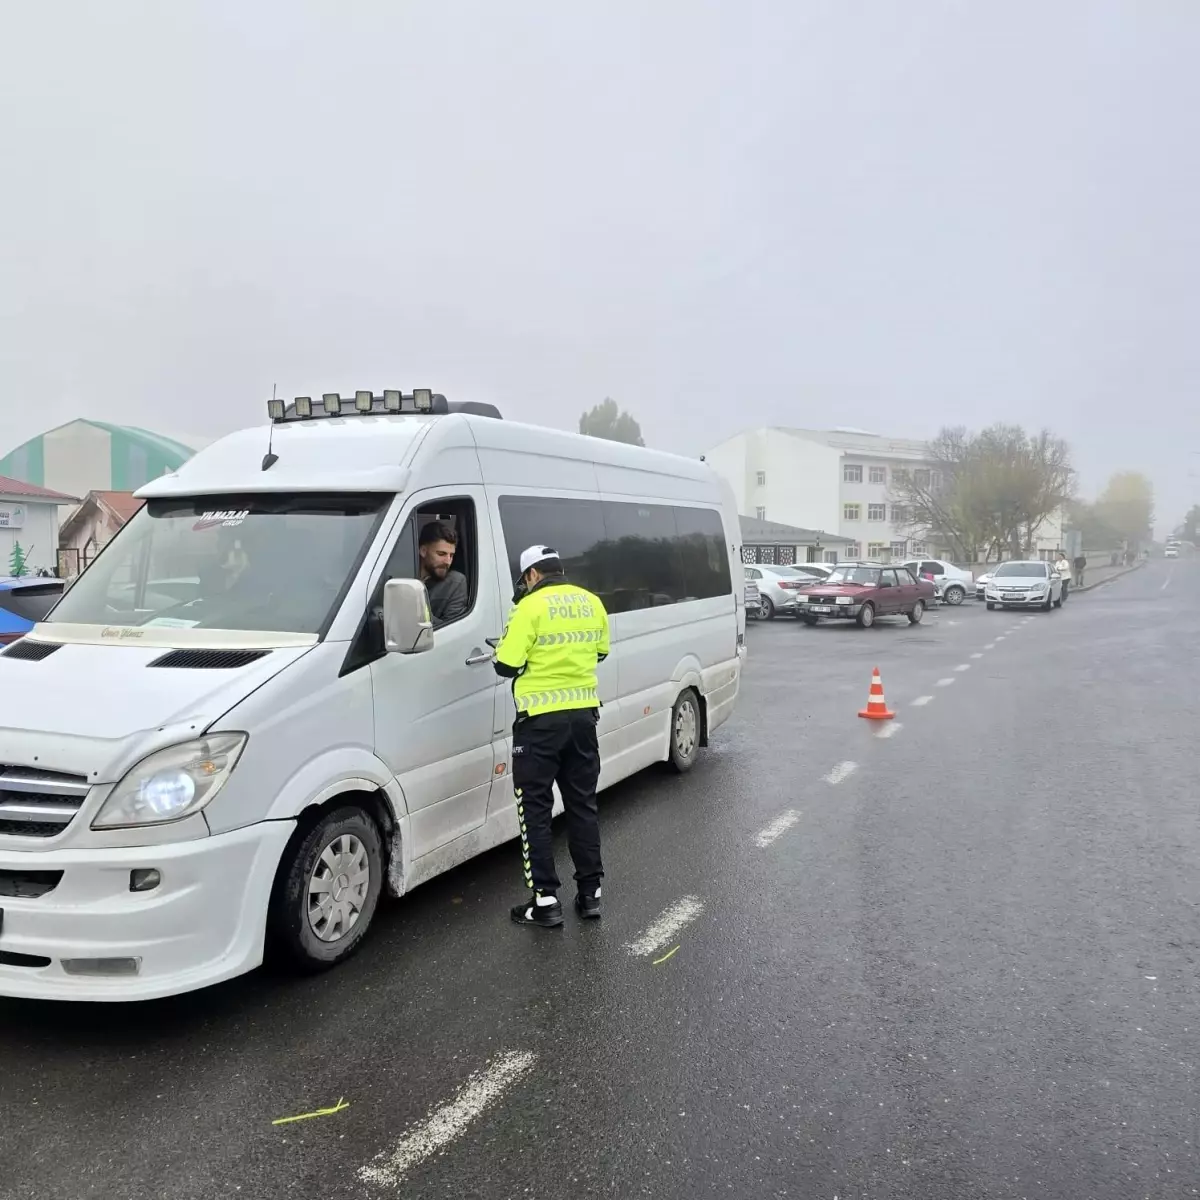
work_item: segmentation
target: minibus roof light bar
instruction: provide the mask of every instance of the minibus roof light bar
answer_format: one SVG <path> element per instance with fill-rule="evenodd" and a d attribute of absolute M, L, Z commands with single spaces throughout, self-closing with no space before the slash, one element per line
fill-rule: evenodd
<path fill-rule="evenodd" d="M 321 420 L 361 416 L 404 415 L 444 415 L 462 413 L 499 419 L 502 415 L 494 405 L 480 401 L 448 401 L 445 396 L 430 389 L 416 389 L 411 393 L 388 389 L 379 394 L 360 389 L 351 396 L 343 396 L 338 393 L 323 393 L 318 404 L 311 396 L 299 396 L 289 403 L 278 397 L 268 402 L 268 415 L 272 424 L 317 422 Z"/>

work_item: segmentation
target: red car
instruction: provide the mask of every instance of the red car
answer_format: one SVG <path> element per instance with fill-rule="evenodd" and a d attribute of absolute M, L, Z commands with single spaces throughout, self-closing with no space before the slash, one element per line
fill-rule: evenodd
<path fill-rule="evenodd" d="M 905 615 L 912 624 L 919 623 L 936 596 L 933 582 L 918 579 L 904 566 L 887 566 L 875 563 L 840 563 L 821 585 L 806 588 L 798 600 L 797 614 L 807 625 L 815 625 L 822 618 L 856 620 L 861 627 L 870 627 L 878 617 Z"/>

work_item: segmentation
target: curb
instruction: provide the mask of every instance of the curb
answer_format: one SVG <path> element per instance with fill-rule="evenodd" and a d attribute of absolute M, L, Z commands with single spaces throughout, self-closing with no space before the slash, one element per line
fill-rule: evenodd
<path fill-rule="evenodd" d="M 1073 585 L 1070 590 L 1074 592 L 1085 592 L 1105 585 L 1128 574 L 1143 568 L 1148 560 L 1143 559 L 1124 569 L 1095 582 L 1078 587 Z"/>

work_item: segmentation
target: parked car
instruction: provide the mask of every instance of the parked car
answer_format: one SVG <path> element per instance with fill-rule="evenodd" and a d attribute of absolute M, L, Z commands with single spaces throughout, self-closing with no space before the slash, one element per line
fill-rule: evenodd
<path fill-rule="evenodd" d="M 1050 564 L 1040 561 L 1016 561 L 999 564 L 984 591 L 988 610 L 1037 607 L 1047 611 L 1062 606 L 1063 580 Z"/>
<path fill-rule="evenodd" d="M 944 560 L 921 559 L 907 561 L 902 565 L 907 568 L 918 578 L 932 575 L 937 598 L 950 605 L 960 605 L 967 596 L 975 594 L 975 582 L 972 573 Z"/>
<path fill-rule="evenodd" d="M 906 615 L 912 625 L 920 622 L 927 607 L 934 601 L 935 587 L 931 582 L 917 578 L 903 566 L 885 566 L 874 563 L 846 563 L 836 565 L 823 584 L 805 589 L 802 597 L 800 615 L 805 624 L 814 625 L 823 618 L 856 620 L 861 627 L 871 627 L 877 617 Z"/>
<path fill-rule="evenodd" d="M 45 617 L 63 593 L 64 581 L 60 579 L 32 576 L 0 579 L 0 646 L 16 641 L 31 630 L 34 625 Z"/>
<path fill-rule="evenodd" d="M 1169 544 L 1165 547 L 1164 554 L 1164 558 L 1178 558 L 1179 554 L 1179 548 L 1178 544 Z"/>
<path fill-rule="evenodd" d="M 757 619 L 763 616 L 761 599 L 757 583 L 747 576 L 744 586 L 744 606 L 747 617 Z"/>
<path fill-rule="evenodd" d="M 978 600 L 985 600 L 986 585 L 992 580 L 994 568 L 993 570 L 985 573 L 976 578 L 974 582 L 975 590 L 975 598 Z"/>
<path fill-rule="evenodd" d="M 823 564 L 802 564 L 795 566 L 757 564 L 745 566 L 746 579 L 755 582 L 760 594 L 764 618 L 771 619 L 778 615 L 797 616 L 797 596 L 802 589 L 831 569 Z"/>

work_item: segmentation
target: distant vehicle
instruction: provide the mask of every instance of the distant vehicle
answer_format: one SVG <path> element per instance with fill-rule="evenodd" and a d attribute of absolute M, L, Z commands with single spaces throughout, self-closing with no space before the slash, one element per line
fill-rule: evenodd
<path fill-rule="evenodd" d="M 1179 558 L 1179 548 L 1178 544 L 1168 544 L 1164 551 L 1164 558 Z"/>
<path fill-rule="evenodd" d="M 758 587 L 755 581 L 747 577 L 744 584 L 744 606 L 747 617 L 759 618 L 763 617 L 762 603 Z"/>
<path fill-rule="evenodd" d="M 932 575 L 937 597 L 947 604 L 955 606 L 962 604 L 965 598 L 974 591 L 974 579 L 972 573 L 944 560 L 921 559 L 905 561 L 902 565 L 918 578 Z"/>
<path fill-rule="evenodd" d="M 823 564 L 806 564 L 793 566 L 758 564 L 745 566 L 746 579 L 755 582 L 761 597 L 763 616 L 767 619 L 772 619 L 777 615 L 797 616 L 797 597 L 800 591 L 818 579 L 825 577 L 832 568 Z"/>
<path fill-rule="evenodd" d="M 1003 563 L 997 567 L 985 589 L 985 596 L 988 610 L 1037 607 L 1046 611 L 1062 606 L 1063 579 L 1050 565 L 1041 561 L 1016 561 Z"/>
<path fill-rule="evenodd" d="M 986 587 L 993 577 L 994 570 L 981 575 L 975 579 L 975 598 L 978 600 L 985 600 L 985 595 Z"/>
<path fill-rule="evenodd" d="M 65 587 L 64 580 L 35 576 L 0 579 L 0 645 L 8 644 L 17 640 L 29 632 L 35 624 L 43 619 L 61 596 Z"/>
<path fill-rule="evenodd" d="M 905 566 L 886 566 L 874 563 L 843 563 L 835 566 L 823 584 L 807 588 L 802 598 L 800 616 L 806 625 L 816 625 L 821 618 L 852 619 L 865 628 L 873 625 L 877 617 L 905 615 L 912 624 L 920 623 L 926 609 L 935 599 L 935 586 L 926 580 L 918 579 Z"/>

